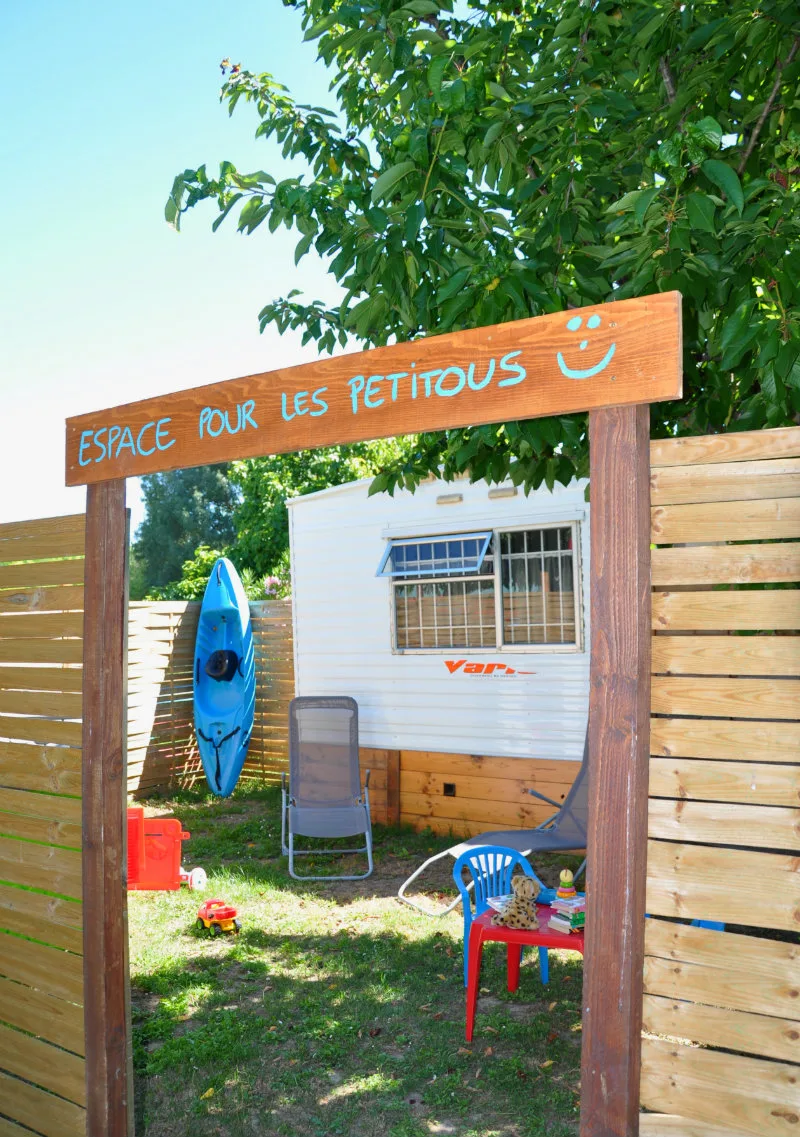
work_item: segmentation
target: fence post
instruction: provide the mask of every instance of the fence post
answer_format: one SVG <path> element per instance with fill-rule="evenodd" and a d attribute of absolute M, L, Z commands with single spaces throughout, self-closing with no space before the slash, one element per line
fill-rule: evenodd
<path fill-rule="evenodd" d="M 83 886 L 84 1011 L 86 1046 L 87 1108 L 87 1137 L 127 1137 L 132 1116 L 128 1068 L 129 1032 L 125 814 L 126 796 L 124 744 L 127 529 L 124 479 L 95 484 L 87 488 L 84 595 L 82 864 Z"/>
<path fill-rule="evenodd" d="M 650 501 L 649 406 L 604 408 L 590 413 L 591 569 L 591 665 L 589 715 L 589 808 L 586 943 L 583 995 L 583 1034 L 580 1137 L 637 1137 L 639 1128 L 643 953 L 644 949 L 650 701 Z"/>

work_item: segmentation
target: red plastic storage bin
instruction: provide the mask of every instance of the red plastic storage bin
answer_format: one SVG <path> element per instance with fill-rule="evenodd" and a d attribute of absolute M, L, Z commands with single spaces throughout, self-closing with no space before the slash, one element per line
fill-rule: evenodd
<path fill-rule="evenodd" d="M 128 889 L 133 890 L 178 890 L 181 885 L 181 845 L 190 835 L 182 829 L 181 822 L 174 818 L 145 818 L 142 806 L 128 807 L 127 821 L 128 835 Z"/>

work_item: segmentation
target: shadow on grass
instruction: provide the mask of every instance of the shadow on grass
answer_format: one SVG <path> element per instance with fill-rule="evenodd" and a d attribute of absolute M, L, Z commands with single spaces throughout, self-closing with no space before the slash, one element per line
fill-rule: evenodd
<path fill-rule="evenodd" d="M 570 1137 L 576 1132 L 577 1081 L 580 1057 L 580 961 L 551 956 L 551 984 L 541 986 L 535 959 L 523 966 L 520 990 L 512 996 L 505 991 L 503 951 L 486 951 L 482 983 L 491 995 L 481 1000 L 474 1044 L 464 1043 L 464 992 L 461 980 L 461 948 L 440 930 L 413 940 L 399 932 L 339 930 L 274 935 L 268 928 L 249 927 L 237 938 L 209 942 L 208 953 L 188 931 L 181 948 L 187 956 L 133 977 L 137 1133 L 142 1137 L 175 1137 L 179 1134 L 288 1135 L 348 1134 L 357 1137 L 415 1137 L 436 1132 L 472 1137 L 487 1135 Z"/>
<path fill-rule="evenodd" d="M 437 835 L 428 830 L 416 831 L 409 826 L 391 827 L 375 824 L 373 830 L 375 873 L 365 880 L 336 882 L 333 874 L 362 872 L 365 866 L 365 856 L 313 856 L 315 841 L 299 838 L 298 848 L 312 851 L 297 864 L 301 873 L 323 877 L 316 881 L 295 881 L 288 875 L 287 860 L 281 849 L 280 789 L 274 786 L 238 791 L 229 799 L 217 799 L 206 790 L 180 791 L 166 804 L 192 836 L 183 849 L 187 868 L 200 863 L 209 874 L 223 870 L 238 870 L 244 879 L 341 902 L 358 898 L 385 898 L 395 895 L 400 885 L 423 860 L 454 845 L 460 838 L 456 835 Z M 453 859 L 448 857 L 431 866 L 419 882 L 420 890 L 450 900 L 455 894 L 452 873 Z M 560 868 L 577 869 L 581 856 L 543 854 L 532 858 L 537 873 L 547 886 L 557 886 Z M 352 838 L 325 841 L 326 846 L 347 848 Z"/>

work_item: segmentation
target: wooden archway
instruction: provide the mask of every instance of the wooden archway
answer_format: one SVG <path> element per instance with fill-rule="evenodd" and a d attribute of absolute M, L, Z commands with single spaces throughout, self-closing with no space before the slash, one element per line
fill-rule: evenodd
<path fill-rule="evenodd" d="M 441 336 L 218 383 L 67 420 L 66 484 L 87 484 L 83 697 L 84 821 L 83 869 L 87 1124 L 88 1137 L 127 1137 L 132 1109 L 128 1078 L 127 933 L 124 846 L 125 645 L 126 559 L 125 477 L 171 469 L 420 431 L 589 411 L 592 508 L 590 593 L 592 636 L 589 711 L 590 793 L 588 911 L 583 996 L 581 1137 L 634 1137 L 638 1134 L 650 703 L 650 578 L 649 403 L 681 397 L 681 295 L 673 292 Z"/>

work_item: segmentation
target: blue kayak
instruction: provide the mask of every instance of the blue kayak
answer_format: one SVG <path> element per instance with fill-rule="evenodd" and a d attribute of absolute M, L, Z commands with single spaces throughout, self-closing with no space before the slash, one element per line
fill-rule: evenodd
<path fill-rule="evenodd" d="M 208 783 L 213 793 L 225 797 L 232 793 L 243 767 L 253 726 L 255 702 L 255 661 L 248 601 L 235 567 L 227 558 L 219 558 L 215 564 L 206 587 L 200 614 L 196 641 L 193 683 L 195 727 L 199 749 Z"/>

